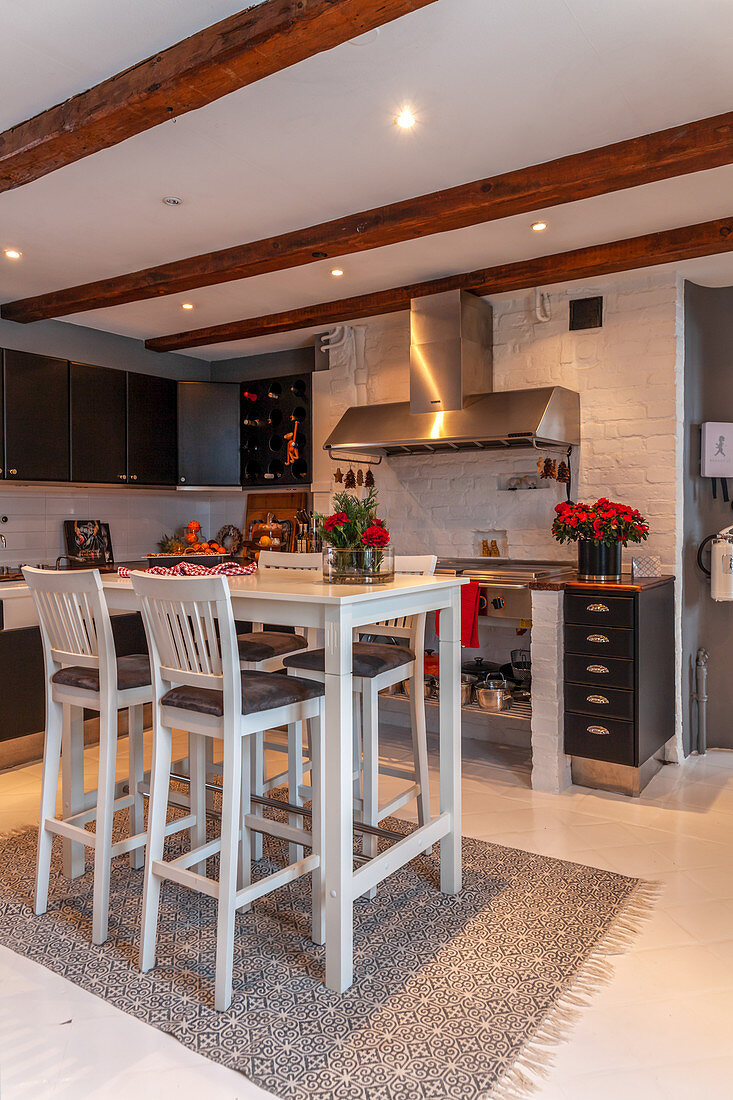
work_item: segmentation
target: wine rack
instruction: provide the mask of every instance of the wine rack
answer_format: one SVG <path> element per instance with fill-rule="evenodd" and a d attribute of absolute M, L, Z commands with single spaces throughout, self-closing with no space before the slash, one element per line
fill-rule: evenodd
<path fill-rule="evenodd" d="M 312 390 L 310 373 L 291 376 L 242 382 L 240 388 L 241 430 L 241 483 L 246 487 L 306 486 L 311 482 L 312 459 Z"/>

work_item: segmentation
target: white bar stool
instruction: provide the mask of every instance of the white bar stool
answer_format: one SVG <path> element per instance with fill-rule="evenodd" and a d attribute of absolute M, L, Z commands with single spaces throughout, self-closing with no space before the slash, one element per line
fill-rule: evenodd
<path fill-rule="evenodd" d="M 145 842 L 143 800 L 138 788 L 143 776 L 143 705 L 153 699 L 148 654 L 116 657 L 109 612 L 104 597 L 98 570 L 64 573 L 24 567 L 23 573 L 34 599 L 41 631 L 46 677 L 46 715 L 35 898 L 36 915 L 47 911 L 52 841 L 54 834 L 67 840 L 64 871 L 68 878 L 78 878 L 85 870 L 84 847 L 94 848 L 93 943 L 100 944 L 107 939 L 111 859 L 128 852 L 132 867 L 141 867 Z M 83 708 L 100 713 L 100 745 L 97 789 L 84 794 Z M 118 711 L 129 708 L 129 794 L 115 799 Z M 113 813 L 129 807 L 130 826 L 128 838 L 112 843 Z M 61 821 L 54 818 L 60 761 L 62 765 L 63 811 Z M 86 831 L 84 824 L 96 820 L 96 832 Z"/>
<path fill-rule="evenodd" d="M 266 742 L 262 731 L 255 736 L 252 751 L 252 794 L 262 797 L 284 782 L 288 783 L 288 799 L 292 804 L 302 805 L 300 789 L 303 783 L 303 773 L 309 762 L 311 750 L 304 751 L 302 726 L 291 723 L 288 727 L 287 745 L 270 740 Z M 252 623 L 252 633 L 239 635 L 237 639 L 241 668 L 265 672 L 282 670 L 284 657 L 315 644 L 314 631 L 307 635 L 265 630 L 263 624 Z M 262 550 L 258 559 L 258 570 L 296 570 L 314 573 L 321 571 L 322 558 L 320 553 L 294 553 Z M 286 754 L 287 769 L 267 778 L 266 773 L 265 750 Z M 256 832 L 253 837 L 253 852 L 256 859 L 262 855 L 262 836 Z M 289 856 L 294 862 L 300 855 L 293 847 Z M 291 824 L 297 824 L 297 817 L 291 814 Z"/>
<path fill-rule="evenodd" d="M 141 602 L 153 670 L 154 736 L 139 968 L 144 972 L 154 967 L 161 881 L 168 879 L 217 899 L 217 936 L 215 1002 L 217 1010 L 228 1010 L 232 997 L 232 975 L 236 910 L 249 908 L 254 900 L 303 875 L 312 873 L 312 938 L 321 945 L 325 940 L 324 881 L 321 859 L 323 739 L 323 686 L 277 673 L 240 670 L 238 645 L 228 584 L 225 577 L 169 578 L 132 573 L 132 584 Z M 266 727 L 312 720 L 312 833 L 250 813 L 250 751 L 253 738 Z M 172 860 L 164 860 L 167 800 L 170 779 L 172 730 L 182 724 L 190 732 L 191 808 L 195 820 L 189 852 Z M 313 849 L 311 854 L 252 884 L 251 880 L 251 833 L 256 830 Z M 221 836 L 206 842 L 205 743 L 215 740 L 223 744 Z M 220 851 L 219 881 L 206 877 L 206 860 Z"/>
<path fill-rule="evenodd" d="M 371 827 L 417 797 L 419 825 L 425 825 L 431 820 L 424 692 L 424 640 L 426 615 L 422 613 L 359 628 L 358 634 L 400 640 L 401 644 L 353 642 L 353 689 L 355 697 L 361 703 L 363 758 L 360 762 L 357 749 L 357 767 L 362 766 L 362 821 Z M 378 700 L 381 689 L 409 680 L 413 766 L 412 770 L 379 763 L 378 738 Z M 283 664 L 289 671 L 325 683 L 324 649 L 296 653 L 284 658 Z M 395 556 L 395 573 L 429 575 L 434 573 L 437 561 L 436 556 Z M 388 802 L 379 806 L 379 774 L 407 780 L 410 785 Z M 364 834 L 361 851 L 368 856 L 377 855 L 377 835 Z M 373 897 L 376 891 L 372 887 L 367 896 Z"/>

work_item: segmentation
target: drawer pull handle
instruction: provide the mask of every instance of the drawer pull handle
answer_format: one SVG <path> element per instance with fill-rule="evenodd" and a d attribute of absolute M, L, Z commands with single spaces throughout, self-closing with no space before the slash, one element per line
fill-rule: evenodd
<path fill-rule="evenodd" d="M 609 705 L 609 699 L 601 694 L 591 694 L 586 697 L 586 701 L 593 704 L 604 705 Z"/>
<path fill-rule="evenodd" d="M 591 612 L 604 613 L 608 613 L 610 610 L 608 606 L 602 603 L 592 603 L 586 606 L 586 610 Z"/>
<path fill-rule="evenodd" d="M 593 643 L 602 644 L 610 644 L 610 639 L 606 636 L 602 634 L 591 634 L 586 637 L 586 641 Z"/>
<path fill-rule="evenodd" d="M 586 671 L 591 673 L 598 674 L 609 674 L 609 670 L 606 666 L 599 664 L 592 664 L 586 667 Z"/>
<path fill-rule="evenodd" d="M 587 727 L 587 732 L 591 734 L 601 736 L 610 735 L 610 731 L 605 727 L 597 725 L 592 725 Z"/>

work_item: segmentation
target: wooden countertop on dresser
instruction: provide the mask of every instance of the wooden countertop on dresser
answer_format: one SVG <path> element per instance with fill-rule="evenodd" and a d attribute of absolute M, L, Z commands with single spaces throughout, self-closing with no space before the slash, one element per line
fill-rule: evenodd
<path fill-rule="evenodd" d="M 632 579 L 630 575 L 620 582 L 584 581 L 579 580 L 576 572 L 567 574 L 554 578 L 540 579 L 530 582 L 529 586 L 530 590 L 547 591 L 562 591 L 566 589 L 589 590 L 606 589 L 611 593 L 639 592 L 644 589 L 655 587 L 674 581 L 674 575 Z"/>

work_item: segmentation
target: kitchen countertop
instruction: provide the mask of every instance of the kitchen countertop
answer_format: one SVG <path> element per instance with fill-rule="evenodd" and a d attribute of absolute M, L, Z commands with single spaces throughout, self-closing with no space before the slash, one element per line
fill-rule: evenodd
<path fill-rule="evenodd" d="M 657 577 L 642 578 L 632 579 L 630 574 L 625 576 L 621 582 L 611 581 L 582 581 L 578 579 L 577 571 L 561 577 L 542 579 L 530 582 L 529 586 L 531 590 L 546 591 L 562 591 L 568 588 L 580 590 L 592 590 L 603 589 L 613 593 L 636 592 L 649 588 L 660 586 L 674 580 L 674 575 L 664 575 Z"/>

